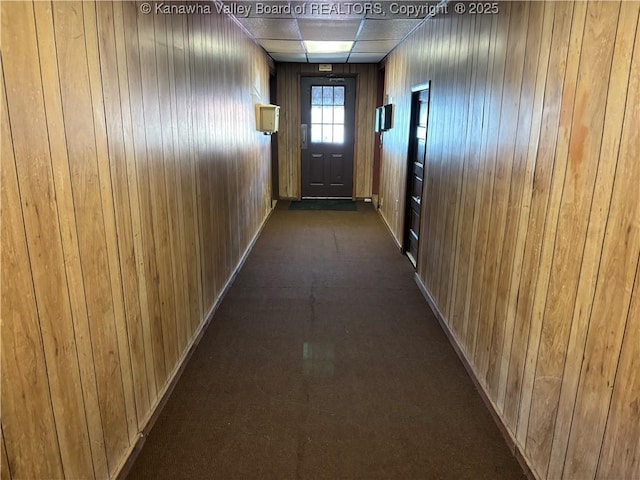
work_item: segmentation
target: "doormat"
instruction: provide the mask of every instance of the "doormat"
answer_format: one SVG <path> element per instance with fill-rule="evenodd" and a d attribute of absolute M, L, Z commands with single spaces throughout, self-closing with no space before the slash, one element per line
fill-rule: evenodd
<path fill-rule="evenodd" d="M 289 208 L 291 210 L 308 210 L 341 211 L 357 211 L 357 207 L 356 202 L 346 199 L 322 199 L 320 200 L 313 200 L 291 201 Z"/>

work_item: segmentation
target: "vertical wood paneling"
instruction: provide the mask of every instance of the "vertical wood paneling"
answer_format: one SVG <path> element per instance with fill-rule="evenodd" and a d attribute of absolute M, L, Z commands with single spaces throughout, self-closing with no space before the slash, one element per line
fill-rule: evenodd
<path fill-rule="evenodd" d="M 381 161 L 381 185 L 379 201 L 379 207 L 398 245 L 402 242 L 401 228 L 403 216 L 400 210 L 400 202 L 404 202 L 404 198 L 406 191 L 406 146 L 409 133 L 409 99 L 406 94 L 400 97 L 391 85 L 396 85 L 400 88 L 408 88 L 411 84 L 411 79 L 407 77 L 406 67 L 408 60 L 408 55 L 392 55 L 388 60 L 388 67 L 385 71 L 385 93 L 392 96 L 394 107 L 394 126 L 392 130 L 384 133 L 381 136 L 384 147 L 383 153 L 389 156 L 387 161 Z M 432 48 L 437 48 L 439 44 L 431 41 Z M 425 220 L 422 220 L 422 225 L 426 225 Z M 435 23 L 440 26 L 440 21 Z M 418 83 L 426 79 L 421 79 Z"/>
<path fill-rule="evenodd" d="M 609 88 L 601 150 L 585 246 L 585 257 L 592 258 L 599 256 L 602 250 L 614 179 L 617 169 L 625 106 L 628 102 L 627 96 L 619 94 L 628 90 L 630 78 L 627 74 L 634 49 L 634 40 L 638 19 L 639 4 L 635 2 L 621 4 L 620 21 L 616 34 L 617 38 L 612 65 L 612 74 Z M 570 418 L 573 412 L 589 318 L 588 313 L 593 306 L 597 277 L 601 262 L 583 262 L 581 269 L 568 346 L 563 376 L 564 378 L 558 408 L 558 419 Z M 549 476 L 559 477 L 563 467 L 569 430 L 571 423 L 567 421 L 557 421 L 554 436 L 554 446 L 549 468 Z"/>
<path fill-rule="evenodd" d="M 562 99 L 553 167 L 546 214 L 541 241 L 542 245 L 538 267 L 531 272 L 535 279 L 531 309 L 531 320 L 529 339 L 523 377 L 522 394 L 517 431 L 518 440 L 524 444 L 527 443 L 534 456 L 538 449 L 548 448 L 535 441 L 529 442 L 531 436 L 536 437 L 539 433 L 536 426 L 547 424 L 552 413 L 542 412 L 542 417 L 538 418 L 531 415 L 531 410 L 535 405 L 534 395 L 537 387 L 544 389 L 547 385 L 536 385 L 536 378 L 540 378 L 540 382 L 554 382 L 552 378 L 539 377 L 537 368 L 538 354 L 543 337 L 544 316 L 545 306 L 553 264 L 553 251 L 556 238 L 564 180 L 566 174 L 572 123 L 576 94 L 576 89 L 587 7 L 585 2 L 577 2 L 574 8 Z M 530 423 L 534 424 L 530 430 Z M 542 430 L 542 435 L 547 434 Z"/>
<path fill-rule="evenodd" d="M 505 417 L 513 420 L 515 416 L 514 407 L 520 394 L 520 385 L 523 361 L 522 347 L 525 343 L 527 331 L 524 322 L 518 322 L 516 316 L 520 300 L 518 288 L 523 271 L 525 247 L 527 239 L 534 187 L 534 176 L 536 169 L 536 158 L 541 135 L 542 118 L 544 110 L 545 91 L 551 56 L 552 29 L 554 24 L 555 4 L 548 2 L 544 4 L 543 30 L 541 34 L 532 114 L 523 184 L 523 189 L 519 211 L 514 211 L 513 215 L 519 216 L 516 228 L 513 265 L 510 273 L 505 271 L 505 277 L 510 274 L 507 298 L 507 331 L 505 335 L 505 354 L 502 356 L 498 400 L 498 408 L 504 413 Z M 515 368 L 517 375 L 511 375 L 512 362 L 518 364 Z M 522 87 L 523 94 L 527 94 L 528 88 Z M 499 294 L 506 294 L 499 287 Z"/>
<path fill-rule="evenodd" d="M 514 275 L 514 264 L 518 255 L 517 245 L 522 252 L 523 242 L 516 243 L 516 236 L 521 225 L 521 212 L 528 212 L 523 203 L 523 195 L 530 182 L 533 171 L 531 149 L 531 144 L 536 145 L 535 136 L 539 134 L 539 129 L 532 125 L 534 121 L 539 122 L 539 109 L 534 112 L 536 96 L 540 103 L 543 89 L 537 87 L 537 83 L 546 76 L 546 68 L 539 69 L 540 52 L 544 55 L 544 63 L 548 57 L 549 42 L 543 43 L 541 39 L 545 17 L 545 4 L 541 2 L 533 2 L 529 6 L 528 28 L 518 111 L 518 118 L 514 143 L 513 162 L 509 192 L 506 197 L 505 229 L 502 245 L 502 252 L 496 290 L 496 303 L 494 315 L 497 328 L 494 330 L 489 351 L 489 369 L 487 373 L 487 384 L 493 386 L 493 396 L 497 396 L 499 408 L 503 408 L 507 371 L 513 336 L 516 293 L 511 287 L 512 275 Z M 504 325 L 499 319 L 506 318 Z"/>
<path fill-rule="evenodd" d="M 1 429 L 0 430 L 0 480 L 11 480 L 12 476 L 6 450 L 4 435 Z"/>
<path fill-rule="evenodd" d="M 356 120 L 354 160 L 354 197 L 359 198 L 371 198 L 373 185 L 373 168 L 375 143 L 374 138 L 375 119 L 374 112 L 377 100 L 377 83 L 375 79 L 378 73 L 377 65 L 371 64 L 361 65 L 355 64 L 350 66 L 350 71 L 357 73 L 356 98 Z"/>
<path fill-rule="evenodd" d="M 77 225 L 75 215 L 61 215 L 59 219 L 66 261 L 65 265 L 67 277 L 70 286 L 69 294 L 76 338 L 82 339 L 78 344 L 79 365 L 83 388 L 88 429 L 91 443 L 94 472 L 96 476 L 105 475 L 108 471 L 102 420 L 99 407 L 97 379 L 93 367 L 94 356 L 92 343 L 90 341 L 90 330 L 85 289 L 83 283 L 83 274 L 80 259 Z M 74 210 L 71 176 L 69 166 L 64 120 L 62 113 L 62 100 L 59 81 L 58 59 L 55 44 L 44 39 L 54 37 L 52 7 L 50 3 L 42 2 L 34 2 L 35 15 L 38 32 L 41 74 L 43 79 L 43 91 L 45 103 L 57 199 L 61 209 L 70 212 Z"/>
<path fill-rule="evenodd" d="M 452 229 L 456 221 L 456 202 L 450 201 L 437 210 L 438 228 L 441 233 L 436 248 L 439 253 L 436 257 L 436 263 L 434 272 L 440 279 L 439 286 L 444 304 L 448 308 L 449 302 L 447 297 L 450 292 L 450 286 L 451 270 L 445 267 L 453 258 L 445 247 L 452 239 L 453 233 Z M 443 148 L 440 175 L 436 174 L 440 180 L 438 184 L 439 191 L 450 190 L 452 200 L 459 197 L 460 164 L 458 155 L 453 153 L 452 148 L 453 139 L 449 136 L 443 136 L 442 146 Z M 469 17 L 457 16 L 456 21 L 451 22 L 452 30 L 451 34 L 452 44 L 456 54 L 448 57 L 447 75 L 453 79 L 454 84 L 464 88 L 466 82 L 461 78 L 460 70 L 466 65 L 458 60 L 461 55 L 466 55 L 463 46 L 463 36 L 469 37 L 468 33 L 464 35 L 464 23 L 468 24 Z M 460 109 L 457 97 L 454 93 L 454 89 L 447 89 L 443 100 L 453 107 L 446 110 L 446 127 L 448 131 L 460 121 L 459 114 Z"/>
<path fill-rule="evenodd" d="M 39 330 L 44 346 L 45 358 L 63 473 L 70 477 L 94 477 L 85 406 L 78 362 L 78 351 L 70 302 L 70 287 L 65 270 L 65 255 L 59 217 L 64 219 L 65 210 L 60 214 L 56 196 L 40 69 L 33 4 L 26 2 L 2 2 L 2 58 L 7 100 L 7 107 L 16 163 L 17 178 L 37 309 Z M 13 445 L 21 437 L 12 438 L 6 430 L 9 443 L 7 453 L 11 455 Z M 11 355 L 19 345 L 8 340 L 7 355 Z M 85 341 L 81 349 L 85 348 L 89 341 L 88 337 L 80 337 Z M 35 435 L 34 441 L 41 441 L 43 435 Z M 3 311 L 3 318 L 15 317 Z M 22 462 L 33 462 L 33 458 L 23 458 Z M 38 470 L 38 465 L 24 468 Z M 14 463 L 14 457 L 9 457 L 10 464 Z M 18 404 L 12 408 L 23 408 Z M 6 272 L 13 277 L 14 272 Z"/>
<path fill-rule="evenodd" d="M 317 65 L 283 63 L 277 65 L 277 101 L 280 106 L 280 129 L 278 133 L 278 163 L 280 198 L 300 199 L 300 84 L 299 80 L 301 75 L 323 75 L 317 69 Z M 372 198 L 374 150 L 375 146 L 374 115 L 377 99 L 377 66 L 368 64 L 333 64 L 333 74 L 356 76 L 356 114 L 354 160 L 354 198 Z"/>
<path fill-rule="evenodd" d="M 196 121 L 198 111 L 197 107 L 198 103 L 194 93 L 196 92 L 195 85 L 196 71 L 194 51 L 195 45 L 193 25 L 193 17 L 189 17 L 184 20 L 185 24 L 185 57 L 187 77 L 186 91 L 188 98 L 186 102 L 188 118 L 190 166 L 190 192 L 193 204 L 193 209 L 191 213 L 193 217 L 193 235 L 192 244 L 195 244 L 195 259 L 197 263 L 195 267 L 196 276 L 190 281 L 197 284 L 197 289 L 193 292 L 197 292 L 198 308 L 198 317 L 192 319 L 192 332 L 196 331 L 200 320 L 206 314 L 203 287 L 203 252 L 204 246 L 201 242 L 201 233 L 203 229 L 201 212 L 202 208 L 198 173 L 199 137 L 199 128 L 200 122 Z"/>
<path fill-rule="evenodd" d="M 117 475 L 196 336 L 271 208 L 269 140 L 254 129 L 253 104 L 268 100 L 268 57 L 226 16 L 143 15 L 133 2 L 2 2 L 2 13 L 2 116 L 2 400 L 2 478 L 54 478 L 108 478 Z"/>
<path fill-rule="evenodd" d="M 638 2 L 501 2 L 499 15 L 476 19 L 472 27 L 455 14 L 429 20 L 385 60 L 386 90 L 398 104 L 395 128 L 385 134 L 382 155 L 381 212 L 397 239 L 402 238 L 403 204 L 397 202 L 397 192 L 404 192 L 411 85 L 432 81 L 418 274 L 508 432 L 538 478 L 635 478 L 639 475 L 638 446 L 637 317 L 637 279 L 640 254 L 637 135 L 638 115 Z"/>
<path fill-rule="evenodd" d="M 159 301 L 159 311 L 155 323 L 156 335 L 163 342 L 155 346 L 154 351 L 162 352 L 164 357 L 165 375 L 160 384 L 164 384 L 178 358 L 178 354 L 175 321 L 175 299 L 172 280 L 173 260 L 171 253 L 168 225 L 168 201 L 165 180 L 165 164 L 163 130 L 167 126 L 162 124 L 159 85 L 158 59 L 166 45 L 160 38 L 156 43 L 154 23 L 155 15 L 137 15 L 137 27 L 142 89 L 142 107 L 144 114 L 146 137 L 146 164 L 145 168 L 148 172 L 149 199 L 153 199 L 151 207 L 152 231 L 156 257 L 157 277 L 155 284 Z"/>
<path fill-rule="evenodd" d="M 611 401 L 611 405 L 596 478 L 605 479 L 609 478 L 640 477 L 640 422 L 629 422 L 629 418 L 637 417 L 639 413 L 640 395 L 640 269 L 637 269 L 634 291 L 627 319 L 627 323 Z"/>
<path fill-rule="evenodd" d="M 103 78 L 102 82 L 111 177 L 113 188 L 113 198 L 116 215 L 117 240 L 123 286 L 124 304 L 127 322 L 125 330 L 128 336 L 126 339 L 119 338 L 119 346 L 128 346 L 130 355 L 132 382 L 135 389 L 135 403 L 137 412 L 149 411 L 150 403 L 142 323 L 142 313 L 140 303 L 138 263 L 136 259 L 136 249 L 134 243 L 134 211 L 139 211 L 138 203 L 130 199 L 128 175 L 126 157 L 133 154 L 130 150 L 126 152 L 127 146 L 124 137 L 122 102 L 117 69 L 108 67 L 117 64 L 116 44 L 114 22 L 114 12 L 112 4 L 104 2 L 96 3 L 99 38 L 99 51 Z M 135 432 L 139 424 L 139 415 L 137 415 Z M 132 178 L 135 182 L 135 172 L 131 172 Z M 139 222 L 136 230 L 139 235 Z"/>
<path fill-rule="evenodd" d="M 472 255 L 474 256 L 471 280 L 470 314 L 469 347 L 470 354 L 474 360 L 474 364 L 478 366 L 478 361 L 489 333 L 488 325 L 482 325 L 481 306 L 486 293 L 482 289 L 487 263 L 493 262 L 494 258 L 487 261 L 487 250 L 492 206 L 499 135 L 500 115 L 503 99 L 501 92 L 504 82 L 504 77 L 509 27 L 509 16 L 511 4 L 507 4 L 507 9 L 502 21 L 496 23 L 492 49 L 490 53 L 490 69 L 491 73 L 487 78 L 485 93 L 489 98 L 484 113 L 483 124 L 488 126 L 482 130 L 481 156 L 482 180 L 479 184 L 476 199 L 477 222 L 475 226 L 476 243 Z M 479 371 L 481 380 L 485 380 Z"/>
<path fill-rule="evenodd" d="M 442 138 L 443 130 L 433 130 L 429 128 L 429 121 L 434 122 L 440 121 L 439 119 L 446 110 L 438 107 L 444 100 L 445 85 L 439 81 L 443 72 L 438 72 L 434 69 L 433 73 L 434 77 L 430 90 L 430 107 L 427 134 L 433 138 L 432 143 L 435 150 L 433 158 L 441 158 L 436 152 L 442 152 Z M 421 202 L 421 212 L 420 243 L 419 248 L 438 248 L 433 242 L 429 242 L 437 226 L 438 210 L 435 203 Z M 438 188 L 440 162 L 425 161 L 423 182 L 424 190 L 435 196 Z M 444 30 L 447 25 L 443 22 L 437 22 L 434 26 L 433 34 L 437 40 L 432 43 L 431 54 L 437 59 L 445 58 L 443 52 L 445 46 L 442 40 Z M 434 254 L 422 262 L 420 256 L 417 260 L 418 271 L 423 270 L 431 276 L 435 277 L 436 268 L 435 263 L 439 256 L 435 251 Z M 407 118 L 410 107 L 403 102 L 402 107 L 397 109 L 396 119 Z M 406 176 L 406 162 L 402 163 L 394 174 L 401 178 Z M 396 197 L 394 206 L 384 201 L 382 206 L 393 207 L 396 213 L 402 207 Z M 396 121 L 396 128 L 409 129 L 405 122 L 401 123 Z M 435 85 L 442 94 L 431 94 Z M 406 195 L 406 185 L 403 185 L 403 196 L 401 197 L 403 202 Z M 388 137 L 395 137 L 398 135 L 384 135 Z M 402 220 L 398 217 L 397 222 Z M 410 134 L 407 130 L 406 135 Z"/>
<path fill-rule="evenodd" d="M 130 86 L 127 62 L 126 41 L 123 17 L 122 2 L 114 2 L 113 7 L 113 18 L 116 47 L 118 81 L 120 97 L 123 143 L 126 162 L 126 183 L 130 198 L 131 223 L 136 271 L 132 284 L 137 282 L 140 307 L 140 319 L 127 315 L 128 331 L 131 336 L 129 343 L 133 360 L 134 382 L 138 389 L 144 389 L 143 385 L 137 385 L 136 377 L 140 383 L 146 379 L 150 405 L 156 399 L 157 393 L 155 379 L 149 313 L 150 305 L 147 289 L 147 277 L 145 273 L 145 256 L 143 238 L 144 230 L 142 217 L 145 211 L 140 201 L 140 192 L 138 188 L 138 176 L 136 168 L 136 152 L 135 143 L 136 135 L 133 130 L 132 107 L 130 100 L 133 85 L 140 85 L 133 80 L 137 78 L 135 69 L 131 74 L 132 82 Z M 142 425 L 144 412 L 150 409 L 138 408 L 138 426 Z M 128 280 L 125 280 L 126 295 L 133 295 L 126 285 Z M 104 65 L 103 69 L 108 78 L 109 73 Z M 116 169 L 111 179 L 119 173 Z M 115 193 L 119 192 L 119 188 L 114 187 Z M 125 203 L 121 208 L 127 208 Z"/>
<path fill-rule="evenodd" d="M 217 251 L 217 244 L 213 241 L 212 232 L 215 225 L 211 221 L 211 210 L 214 204 L 209 186 L 208 173 L 208 162 L 206 162 L 206 125 L 208 121 L 206 105 L 196 101 L 195 106 L 195 116 L 205 121 L 196 123 L 196 143 L 198 190 L 201 197 L 199 198 L 201 206 L 199 211 L 201 215 L 200 224 L 201 245 L 207 245 L 211 248 L 204 249 L 202 259 L 202 284 L 204 305 L 209 305 L 214 301 L 213 292 L 214 292 L 212 263 L 210 259 L 212 253 Z M 199 91 L 203 88 L 202 83 L 202 78 L 205 74 L 204 69 L 206 59 L 203 52 L 205 35 L 202 28 L 203 17 L 196 17 L 191 20 L 192 32 L 194 72 L 194 91 Z"/>
<path fill-rule="evenodd" d="M 166 206 L 162 207 L 159 217 L 166 240 L 165 253 L 171 260 L 165 273 L 160 275 L 166 276 L 166 292 L 172 289 L 172 295 L 166 295 L 173 300 L 168 312 L 163 315 L 168 321 L 163 324 L 164 339 L 170 338 L 174 339 L 171 346 L 165 343 L 165 349 L 170 348 L 175 354 L 165 360 L 172 366 L 177 365 L 177 359 L 186 342 L 184 329 L 179 328 L 178 318 L 183 317 L 184 300 L 182 264 L 180 257 L 179 225 L 180 221 L 176 187 L 177 170 L 174 163 L 179 159 L 176 153 L 173 123 L 174 123 L 171 101 L 172 95 L 169 78 L 170 74 L 168 48 L 167 16 L 162 15 L 146 16 L 153 20 L 153 33 L 155 40 L 156 77 L 159 112 L 160 138 L 156 140 L 158 144 L 157 160 L 160 173 L 157 179 L 159 188 L 166 199 Z"/>
<path fill-rule="evenodd" d="M 180 163 L 186 162 L 187 168 L 179 169 L 182 207 L 184 244 L 185 266 L 187 272 L 194 271 L 195 275 L 186 274 L 186 280 L 184 284 L 188 298 L 188 317 L 192 319 L 192 325 L 185 324 L 187 341 L 191 338 L 197 328 L 197 320 L 203 316 L 201 301 L 201 288 L 199 268 L 199 255 L 200 249 L 197 232 L 198 232 L 196 205 L 197 199 L 194 174 L 193 128 L 191 104 L 190 53 L 187 31 L 187 19 L 183 16 L 172 17 L 174 32 L 173 48 L 174 52 L 176 94 L 175 99 L 176 119 L 182 119 L 187 118 L 186 122 L 178 120 L 177 133 L 181 158 Z"/>
<path fill-rule="evenodd" d="M 18 478 L 51 478 L 64 476 L 50 395 L 50 390 L 43 344 L 40 334 L 36 302 L 28 250 L 25 234 L 13 146 L 9 125 L 3 75 L 3 83 L 0 87 L 2 110 L 1 152 L 2 156 L 1 197 L 3 208 L 1 235 L 2 246 L 1 299 L 3 307 L 1 357 L 2 419 L 2 479 L 7 478 L 10 468 Z M 42 435 L 45 441 L 37 443 L 20 441 L 23 437 L 34 438 Z M 11 466 L 5 450 L 5 435 L 11 446 Z M 32 462 L 31 458 L 43 458 L 44 462 Z M 22 362 L 22 358 L 28 358 L 30 362 Z"/>
<path fill-rule="evenodd" d="M 478 182 L 479 166 L 480 136 L 481 130 L 471 127 L 480 123 L 482 119 L 485 97 L 479 93 L 484 90 L 488 69 L 488 54 L 489 42 L 482 42 L 478 33 L 486 29 L 490 29 L 492 20 L 491 16 L 484 16 L 476 19 L 476 27 L 473 33 L 474 51 L 471 69 L 471 80 L 472 84 L 469 101 L 469 113 L 467 117 L 467 136 L 462 197 L 460 201 L 462 210 L 459 217 L 460 224 L 457 237 L 458 242 L 454 275 L 454 291 L 452 295 L 453 306 L 451 310 L 452 327 L 458 339 L 465 344 L 467 339 L 470 298 L 471 265 L 471 252 L 473 248 L 475 236 L 473 234 L 475 204 Z M 419 272 L 423 277 L 427 272 Z"/>
<path fill-rule="evenodd" d="M 623 339 L 628 321 L 629 307 L 640 256 L 640 192 L 637 181 L 640 176 L 640 144 L 636 128 L 640 121 L 638 102 L 640 98 L 640 36 L 636 36 L 633 60 L 628 77 L 627 99 L 623 125 L 618 122 L 621 118 L 620 103 L 613 101 L 607 105 L 607 113 L 611 122 L 605 125 L 605 135 L 612 133 L 615 138 L 617 132 L 622 129 L 619 154 L 613 182 L 613 192 L 607 205 L 609 209 L 593 304 L 588 321 L 588 331 L 576 399 L 563 477 L 568 478 L 584 477 L 593 478 L 596 472 L 597 462 L 596 456 L 584 453 L 599 451 L 609 412 L 612 390 L 616 378 L 624 389 L 625 378 L 616 376 Z M 624 9 L 625 18 L 621 18 L 621 32 L 629 31 L 635 33 L 637 21 L 637 8 Z M 605 183 L 614 160 L 606 159 L 610 162 L 600 172 Z M 623 42 L 621 48 L 622 52 L 618 60 L 624 60 L 628 56 Z M 614 153 L 605 149 L 601 151 L 603 158 Z"/>
<path fill-rule="evenodd" d="M 504 412 L 505 417 L 510 425 L 518 425 L 526 367 L 527 347 L 530 338 L 532 314 L 537 272 L 540 260 L 542 239 L 547 212 L 550 186 L 555 162 L 554 155 L 556 146 L 564 81 L 571 24 L 573 16 L 573 5 L 569 3 L 554 4 L 553 34 L 551 39 L 540 130 L 540 136 L 537 151 L 533 153 L 535 160 L 531 191 L 529 214 L 526 218 L 526 223 L 520 230 L 519 235 L 525 238 L 521 271 L 512 279 L 512 287 L 516 290 L 518 299 L 515 309 L 514 329 Z"/>
<path fill-rule="evenodd" d="M 456 191 L 455 197 L 459 200 L 454 204 L 455 214 L 452 224 L 455 229 L 452 233 L 451 241 L 455 242 L 455 248 L 450 256 L 447 263 L 442 270 L 450 273 L 448 287 L 446 291 L 448 295 L 447 302 L 447 309 L 448 315 L 452 320 L 452 327 L 459 339 L 461 315 L 455 315 L 454 308 L 455 300 L 458 287 L 458 275 L 459 257 L 461 245 L 461 236 L 458 232 L 463 228 L 461 221 L 464 215 L 465 202 L 463 200 L 465 185 L 468 185 L 468 150 L 470 133 L 469 128 L 464 128 L 464 150 L 456 153 L 452 147 L 448 149 L 456 160 L 456 165 L 458 169 Z M 463 17 L 463 30 L 460 36 L 461 45 L 456 63 L 458 67 L 458 74 L 459 78 L 456 82 L 465 82 L 464 90 L 467 98 L 471 95 L 471 90 L 475 85 L 475 72 L 470 70 L 477 66 L 477 38 L 474 32 L 481 19 L 474 16 Z M 466 102 L 464 96 L 455 96 L 454 99 L 459 117 L 457 122 L 467 127 L 471 104 Z M 466 58 L 470 58 L 470 61 L 462 61 Z"/>
<path fill-rule="evenodd" d="M 445 128 L 450 128 L 450 119 L 453 113 L 454 105 L 448 102 L 455 100 L 450 89 L 441 85 L 442 94 L 430 96 L 437 101 L 434 110 L 434 115 L 438 115 L 435 121 L 446 127 L 436 131 L 428 129 L 427 135 L 432 134 L 436 148 L 435 154 L 425 170 L 426 176 L 433 178 L 431 193 L 436 199 L 445 188 L 444 181 L 449 180 L 443 172 L 448 166 L 447 158 L 449 153 L 446 145 L 449 139 L 445 132 Z M 444 240 L 443 223 L 446 217 L 447 205 L 432 203 L 429 225 L 430 234 L 427 239 L 429 246 L 434 249 L 433 259 L 429 269 L 435 279 L 439 275 L 442 256 L 442 250 L 441 245 Z M 450 22 L 442 22 L 441 39 L 438 43 L 438 55 L 441 60 L 435 83 L 440 84 L 443 78 L 448 78 L 455 83 L 455 78 L 451 71 L 451 66 L 455 61 L 455 55 L 447 56 L 444 50 L 450 46 L 445 44 L 443 38 L 449 38 L 451 47 L 455 48 L 457 27 L 461 18 L 457 17 Z M 406 193 L 398 206 L 400 211 L 404 210 Z M 442 108 L 446 104 L 451 105 L 452 108 Z M 407 62 L 408 67 L 414 62 Z M 405 111 L 409 112 L 408 104 Z M 442 285 L 437 285 L 439 291 Z"/>
<path fill-rule="evenodd" d="M 102 183 L 99 170 L 96 131 L 99 127 L 94 124 L 83 19 L 83 6 L 77 3 L 53 3 L 53 9 L 63 115 L 66 131 L 75 133 L 67 135 L 67 150 L 76 220 L 80 258 L 85 291 L 91 343 L 93 347 L 93 360 L 98 392 L 98 402 L 102 419 L 108 468 L 112 470 L 122 452 L 128 445 L 128 438 L 123 383 L 117 356 L 118 348 L 115 325 L 114 296 L 120 294 L 111 290 L 110 269 L 107 248 L 105 216 L 101 197 Z"/>
<path fill-rule="evenodd" d="M 162 348 L 162 341 L 160 327 L 160 302 L 158 297 L 156 260 L 151 211 L 151 200 L 148 188 L 148 176 L 146 144 L 146 132 L 144 128 L 134 128 L 135 125 L 145 125 L 145 117 L 142 104 L 142 88 L 135 4 L 128 2 L 113 2 L 114 28 L 116 33 L 119 82 L 122 95 L 121 101 L 125 147 L 127 151 L 127 167 L 128 187 L 134 201 L 131 212 L 137 239 L 136 258 L 141 297 L 142 325 L 150 402 L 154 403 L 163 384 L 166 370 Z"/>
<path fill-rule="evenodd" d="M 281 107 L 280 116 L 280 128 L 278 134 L 278 162 L 280 198 L 298 198 L 300 194 L 299 155 L 297 151 L 300 145 L 300 135 L 299 80 L 297 68 L 292 64 L 278 64 L 277 69 L 277 100 Z"/>
<path fill-rule="evenodd" d="M 511 8 L 508 46 L 505 63 L 499 131 L 497 135 L 498 141 L 494 182 L 491 204 L 485 262 L 481 289 L 484 293 L 479 311 L 481 328 L 477 340 L 478 346 L 476 356 L 477 371 L 488 385 L 493 378 L 487 378 L 491 357 L 496 358 L 491 352 L 495 352 L 503 345 L 500 340 L 494 345 L 491 338 L 500 337 L 502 322 L 496 322 L 497 283 L 502 259 L 507 259 L 509 248 L 503 245 L 507 218 L 507 209 L 510 192 L 516 183 L 511 177 L 515 161 L 514 155 L 517 132 L 526 45 L 529 23 L 529 4 L 514 3 Z M 492 386 L 498 386 L 496 381 Z"/>
<path fill-rule="evenodd" d="M 101 75 L 100 55 L 98 49 L 98 39 L 96 5 L 91 2 L 83 3 L 83 11 L 85 30 L 85 43 L 87 50 L 87 62 L 91 94 L 91 99 L 95 128 L 95 138 L 101 199 L 106 243 L 114 246 L 118 244 L 114 207 L 114 196 L 112 188 L 108 142 L 105 114 L 104 90 Z M 107 248 L 107 254 L 111 286 L 111 296 L 114 313 L 115 339 L 119 361 L 120 374 L 122 385 L 125 417 L 128 436 L 126 444 L 134 438 L 137 432 L 137 424 L 131 366 L 124 307 L 119 252 L 117 248 Z M 116 98 L 107 100 L 117 105 Z M 110 470 L 114 471 L 114 462 Z"/>
<path fill-rule="evenodd" d="M 548 240 L 552 246 L 553 256 L 547 257 L 550 270 L 546 298 L 540 301 L 540 310 L 542 325 L 535 372 L 527 442 L 534 462 L 539 465 L 541 476 L 546 475 L 546 466 L 549 460 L 567 347 L 570 323 L 564 319 L 570 319 L 572 315 L 580 272 L 597 168 L 599 161 L 610 68 L 619 10 L 619 3 L 589 4 L 583 35 L 591 40 L 583 43 L 576 87 L 575 101 L 566 159 L 566 167 L 563 185 L 556 188 L 562 192 L 558 208 L 558 222 L 549 232 Z"/>
<path fill-rule="evenodd" d="M 176 69 L 174 50 L 177 45 L 178 39 L 182 37 L 182 33 L 173 23 L 173 16 L 165 19 L 167 26 L 167 54 L 169 71 L 168 80 L 169 78 L 171 121 L 171 131 L 173 142 L 173 162 L 170 180 L 168 188 L 173 188 L 176 197 L 173 203 L 174 210 L 171 216 L 175 247 L 174 277 L 174 284 L 178 301 L 177 318 L 189 318 L 189 307 L 186 272 L 187 261 L 185 249 L 185 235 L 184 210 L 181 172 L 188 168 L 180 169 L 181 165 L 188 165 L 187 160 L 183 154 L 183 149 L 178 136 Z M 189 333 L 187 328 L 188 322 L 181 322 L 176 322 L 179 351 L 183 352 L 188 343 Z M 184 85 L 184 77 L 181 81 Z"/>

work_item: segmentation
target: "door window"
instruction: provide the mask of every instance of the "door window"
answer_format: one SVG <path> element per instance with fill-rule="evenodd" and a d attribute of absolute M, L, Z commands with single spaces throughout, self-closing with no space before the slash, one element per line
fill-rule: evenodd
<path fill-rule="evenodd" d="M 311 143 L 329 143 L 340 144 L 344 143 L 345 131 L 345 86 L 312 86 L 311 91 Z"/>

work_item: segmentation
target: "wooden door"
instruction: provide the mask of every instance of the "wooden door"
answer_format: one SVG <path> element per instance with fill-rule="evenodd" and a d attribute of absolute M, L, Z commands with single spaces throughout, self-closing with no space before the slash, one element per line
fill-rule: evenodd
<path fill-rule="evenodd" d="M 302 198 L 353 198 L 353 168 L 355 109 L 355 78 L 302 77 L 301 82 L 301 190 Z"/>
<path fill-rule="evenodd" d="M 407 192 L 404 249 L 408 257 L 415 267 L 417 262 L 419 241 L 424 171 L 429 105 L 429 88 L 427 87 L 412 94 L 412 112 L 408 161 L 407 182 Z"/>

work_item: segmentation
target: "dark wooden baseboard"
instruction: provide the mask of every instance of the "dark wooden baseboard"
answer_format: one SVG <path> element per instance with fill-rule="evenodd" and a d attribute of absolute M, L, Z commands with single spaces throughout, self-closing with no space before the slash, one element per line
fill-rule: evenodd
<path fill-rule="evenodd" d="M 386 226 L 387 230 L 398 249 L 402 251 L 402 246 L 398 239 L 395 236 L 391 227 L 384 216 L 381 212 L 379 208 L 375 208 L 378 214 L 382 220 L 384 225 Z"/>
<path fill-rule="evenodd" d="M 514 455 L 521 466 L 525 474 L 529 480 L 537 480 L 520 447 L 500 416 L 496 407 L 488 395 L 480 381 L 479 381 L 473 368 L 464 354 L 457 340 L 450 329 L 437 305 L 420 278 L 416 272 L 414 278 L 419 289 L 424 297 L 450 342 L 464 367 L 471 378 L 484 403 L 491 414 L 494 420 L 505 440 L 509 449 Z"/>
<path fill-rule="evenodd" d="M 169 381 L 159 396 L 147 419 L 143 422 L 145 426 L 139 434 L 137 439 L 123 461 L 117 469 L 113 477 L 119 480 L 124 480 L 130 471 L 146 440 L 150 432 L 171 395 L 189 361 L 212 320 L 214 315 L 252 250 L 263 229 L 274 210 L 275 205 L 273 205 L 236 266 L 217 299 L 207 314 L 197 333 L 184 353 L 176 368 L 172 373 Z"/>

